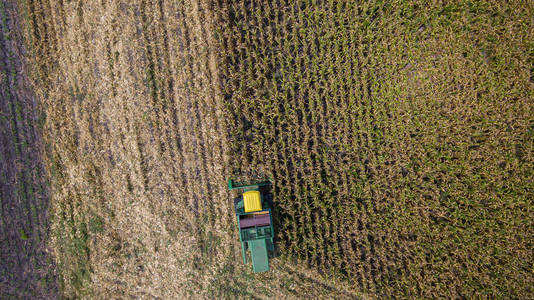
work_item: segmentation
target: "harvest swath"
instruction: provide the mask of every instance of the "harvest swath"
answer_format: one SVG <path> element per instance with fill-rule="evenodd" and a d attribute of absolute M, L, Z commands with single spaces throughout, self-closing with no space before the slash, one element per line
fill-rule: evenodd
<path fill-rule="evenodd" d="M 4 241 L 19 227 L 43 229 L 49 221 L 52 237 L 42 234 L 53 251 L 59 290 L 66 298 L 236 298 L 246 298 L 467 297 L 530 298 L 534 296 L 532 271 L 534 130 L 533 3 L 463 2 L 430 5 L 422 1 L 239 1 L 186 0 L 28 1 L 1 0 L 20 25 L 19 45 L 28 62 L 19 68 L 32 82 L 16 85 L 11 77 L 1 77 L 3 102 L 2 140 L 12 139 L 2 148 L 2 163 L 25 184 L 35 184 L 50 201 L 50 221 L 45 216 L 1 223 Z M 245 176 L 251 170 L 274 175 L 274 205 L 272 210 L 278 257 L 269 262 L 271 271 L 257 274 L 243 264 L 232 200 L 237 195 L 227 191 L 226 179 Z M 49 203 L 11 195 L 18 193 L 2 169 L 2 188 L 11 203 Z M 8 96 L 25 84 L 32 88 L 38 105 L 34 108 L 26 98 Z M 16 297 L 18 281 L 1 273 L 0 289 L 6 284 Z M 34 115 L 43 116 L 43 127 L 33 129 Z M 2 24 L 2 49 L 10 47 L 4 34 L 9 26 Z M 20 151 L 25 140 L 37 150 Z M 46 150 L 37 152 L 41 134 Z M 2 259 L 14 254 L 2 248 Z M 48 173 L 41 177 L 41 159 Z M 18 240 L 11 251 L 24 248 Z M 21 114 L 16 103 L 29 110 Z M 0 70 L 12 70 L 8 62 Z"/>
<path fill-rule="evenodd" d="M 219 84 L 219 68 L 217 43 L 213 38 L 218 19 L 209 3 L 194 1 L 177 2 L 173 1 L 84 1 L 62 2 L 35 1 L 27 3 L 27 42 L 33 51 L 31 71 L 38 96 L 47 118 L 43 132 L 47 147 L 45 158 L 52 184 L 52 238 L 50 243 L 55 252 L 61 292 L 68 297 L 111 298 L 148 296 L 170 299 L 194 296 L 212 298 L 218 295 L 251 297 L 257 293 L 277 298 L 291 294 L 332 294 L 351 298 L 352 294 L 313 279 L 318 277 L 314 271 L 279 263 L 270 264 L 274 271 L 259 277 L 252 276 L 252 270 L 241 264 L 241 249 L 237 236 L 232 198 L 225 184 L 229 165 L 226 124 Z"/>

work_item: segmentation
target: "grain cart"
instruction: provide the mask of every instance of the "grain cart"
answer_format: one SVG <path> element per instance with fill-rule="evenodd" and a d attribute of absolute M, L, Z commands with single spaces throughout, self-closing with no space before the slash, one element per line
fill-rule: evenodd
<path fill-rule="evenodd" d="M 227 182 L 229 190 L 238 189 L 243 189 L 243 194 L 239 197 L 235 198 L 234 203 L 239 231 L 239 236 L 241 244 L 243 260 L 245 264 L 247 263 L 246 252 L 247 248 L 250 249 L 254 273 L 269 271 L 269 252 L 274 253 L 274 247 L 273 240 L 274 234 L 274 230 L 272 222 L 271 203 L 272 195 L 262 192 L 262 188 L 271 184 L 269 180 L 248 183 L 244 182 L 236 182 L 231 179 Z"/>

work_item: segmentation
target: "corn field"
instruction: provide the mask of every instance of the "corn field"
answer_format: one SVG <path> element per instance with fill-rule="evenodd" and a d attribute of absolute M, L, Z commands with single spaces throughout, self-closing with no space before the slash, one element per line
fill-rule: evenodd
<path fill-rule="evenodd" d="M 219 1 L 205 0 L 3 1 L 2 49 L 18 47 L 17 55 L 3 56 L 2 137 L 11 148 L 1 148 L 3 165 L 9 166 L 2 180 L 2 239 L 16 241 L 2 249 L 2 272 L 21 266 L 11 253 L 30 242 L 34 249 L 51 249 L 42 259 L 33 261 L 35 294 L 44 289 L 71 298 L 373 298 L 532 298 L 532 276 L 534 109 L 534 8 L 532 3 L 409 1 Z M 275 240 L 279 256 L 271 261 L 271 272 L 256 274 L 242 262 L 233 205 L 234 193 L 227 191 L 226 180 L 254 173 L 272 174 L 273 179 Z M 18 187 L 6 178 L 11 175 L 43 189 L 30 202 L 41 212 L 32 219 L 17 222 L 28 206 L 15 199 Z M 22 276 L 0 274 L 0 295 L 26 297 Z M 8 74 L 14 58 L 21 61 L 17 77 Z M 17 151 L 24 135 L 31 151 Z M 8 29 L 19 33 L 13 41 L 5 38 Z M 6 200 L 19 209 L 8 214 Z M 28 93 L 4 100 L 21 89 Z M 28 113 L 17 113 L 18 102 Z M 55 270 L 44 275 L 36 270 Z"/>

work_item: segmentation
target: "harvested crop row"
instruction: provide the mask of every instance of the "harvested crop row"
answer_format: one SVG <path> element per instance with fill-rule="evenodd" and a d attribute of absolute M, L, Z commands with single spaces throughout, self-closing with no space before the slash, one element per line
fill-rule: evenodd
<path fill-rule="evenodd" d="M 52 246 L 58 268 L 60 290 L 67 297 L 155 297 L 168 298 L 266 295 L 278 298 L 291 293 L 316 295 L 330 293 L 343 297 L 353 297 L 351 293 L 333 288 L 332 284 L 315 280 L 316 272 L 275 262 L 272 273 L 253 278 L 250 268 L 242 264 L 231 198 L 226 186 L 229 164 L 227 122 L 220 85 L 220 65 L 214 33 L 220 19 L 214 3 L 205 1 L 140 1 L 126 3 L 122 1 L 90 2 L 84 1 L 59 2 L 37 1 L 27 3 L 29 18 L 26 38 L 34 51 L 34 83 L 41 107 L 46 114 L 43 134 L 47 147 L 45 159 L 52 185 Z"/>
<path fill-rule="evenodd" d="M 195 285 L 205 284 L 200 273 L 192 274 L 194 264 L 209 258 L 200 246 L 208 236 L 219 239 L 218 234 L 205 231 L 204 220 L 214 206 L 207 204 L 218 203 L 213 197 L 225 186 L 218 186 L 219 191 L 207 190 L 207 172 L 213 170 L 214 158 L 204 151 L 214 137 L 205 135 L 197 118 L 209 119 L 208 113 L 200 112 L 194 97 L 205 97 L 200 85 L 180 102 L 173 94 L 175 89 L 187 88 L 198 79 L 188 75 L 185 83 L 171 77 L 169 49 L 182 42 L 180 35 L 174 35 L 166 45 L 164 8 L 158 3 L 141 1 L 132 5 L 116 2 L 102 4 L 78 2 L 52 7 L 47 27 L 63 34 L 56 36 L 58 52 L 51 58 L 57 60 L 58 68 L 47 80 L 54 82 L 44 105 L 47 110 L 48 142 L 54 141 L 49 168 L 56 171 L 53 198 L 55 216 L 54 231 L 57 235 L 54 244 L 62 277 L 60 281 L 65 295 L 99 295 L 116 296 L 149 294 L 170 297 L 198 289 Z M 183 66 L 172 66 L 177 74 L 195 74 Z M 219 173 L 211 172 L 211 176 L 223 176 Z M 162 290 L 161 285 L 174 287 Z M 53 60 L 42 65 L 54 65 Z M 70 233 L 65 243 L 65 233 Z"/>
<path fill-rule="evenodd" d="M 431 297 L 527 297 L 532 294 L 531 256 L 532 214 L 528 201 L 532 196 L 533 157 L 531 41 L 533 37 L 530 5 L 486 3 L 438 4 L 310 1 L 242 2 L 118 0 L 97 2 L 77 1 L 28 1 L 22 6 L 25 40 L 32 58 L 28 68 L 40 109 L 45 113 L 46 166 L 51 180 L 52 239 L 61 290 L 66 297 L 176 297 L 263 296 L 275 298 L 294 296 L 354 297 L 353 289 L 380 296 Z M 273 260 L 271 273 L 252 276 L 249 266 L 242 266 L 230 195 L 224 183 L 229 174 L 237 176 L 254 172 L 274 174 L 275 224 L 281 259 Z M 31 125 L 33 111 L 17 113 L 17 105 L 26 101 L 13 97 L 1 107 L 10 113 L 10 129 L 2 138 L 16 141 L 1 151 L 26 153 L 17 145 L 32 141 Z M 30 155 L 21 161 L 26 169 L 20 177 L 24 183 L 40 174 Z M 45 224 L 46 217 L 24 219 L 32 224 Z"/>

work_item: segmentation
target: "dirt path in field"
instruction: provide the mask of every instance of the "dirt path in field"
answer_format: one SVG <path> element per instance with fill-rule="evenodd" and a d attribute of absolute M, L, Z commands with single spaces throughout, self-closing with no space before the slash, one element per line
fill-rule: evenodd
<path fill-rule="evenodd" d="M 3 0 L 0 4 L 0 98 L 0 248 L 0 298 L 56 298 L 58 292 L 56 283 L 55 268 L 47 248 L 49 195 L 41 158 L 42 148 L 36 102 L 26 72 L 25 49 L 22 42 L 17 4 Z"/>

